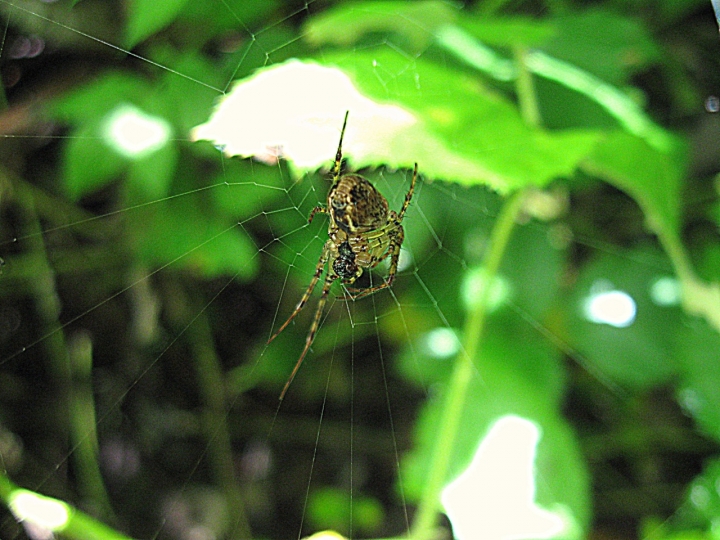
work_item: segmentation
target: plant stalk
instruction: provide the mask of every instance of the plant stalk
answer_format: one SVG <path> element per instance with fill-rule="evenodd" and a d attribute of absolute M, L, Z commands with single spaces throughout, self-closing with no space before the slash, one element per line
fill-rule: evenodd
<path fill-rule="evenodd" d="M 455 362 L 453 372 L 446 390 L 445 403 L 439 422 L 439 430 L 431 462 L 428 479 L 412 527 L 410 537 L 415 540 L 426 540 L 435 538 L 441 491 L 447 482 L 449 469 L 459 428 L 459 424 L 472 376 L 478 373 L 474 360 L 480 353 L 490 294 L 524 199 L 524 189 L 509 196 L 504 203 L 492 231 L 488 250 L 485 254 L 482 265 L 485 271 L 485 285 L 478 300 L 470 308 L 463 331 L 463 343 Z M 525 50 L 517 49 L 514 54 L 519 71 L 516 86 L 521 115 L 527 124 L 533 127 L 540 126 L 541 120 L 531 75 L 525 63 Z"/>

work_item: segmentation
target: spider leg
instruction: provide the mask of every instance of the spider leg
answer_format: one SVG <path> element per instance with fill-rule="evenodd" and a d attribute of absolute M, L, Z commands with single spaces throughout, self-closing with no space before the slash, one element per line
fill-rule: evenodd
<path fill-rule="evenodd" d="M 312 209 L 312 210 L 308 217 L 308 223 L 311 223 L 316 214 L 321 213 L 328 213 L 328 211 L 325 207 L 321 206 L 317 206 Z"/>
<path fill-rule="evenodd" d="M 342 128 L 338 147 L 332 171 L 332 176 L 333 184 L 337 183 L 340 177 L 340 174 L 342 162 L 342 145 L 346 127 L 349 111 L 346 111 Z"/>
<path fill-rule="evenodd" d="M 401 226 L 398 226 L 398 233 L 396 238 L 389 247 L 387 251 L 375 264 L 376 265 L 389 256 L 391 257 L 389 270 L 387 276 L 380 285 L 364 289 L 348 289 L 349 297 L 353 301 L 370 295 L 391 286 L 395 278 L 397 271 L 401 246 L 404 239 L 404 232 Z"/>
<path fill-rule="evenodd" d="M 398 214 L 398 223 L 402 220 L 411 200 L 413 195 L 417 177 L 418 171 L 418 166 L 415 162 L 413 177 L 412 177 L 410 189 L 406 195 L 404 202 L 400 211 Z"/>
<path fill-rule="evenodd" d="M 315 314 L 313 321 L 306 339 L 305 346 L 278 399 L 282 401 L 290 385 L 298 371 L 313 342 L 321 321 L 322 316 L 324 309 L 332 283 L 339 277 L 329 271 L 326 276 L 322 291 Z"/>
<path fill-rule="evenodd" d="M 285 322 L 270 338 L 267 343 L 271 343 L 289 324 L 298 314 L 303 308 L 309 299 L 324 269 L 329 253 L 327 242 L 317 264 L 312 280 L 293 312 Z"/>

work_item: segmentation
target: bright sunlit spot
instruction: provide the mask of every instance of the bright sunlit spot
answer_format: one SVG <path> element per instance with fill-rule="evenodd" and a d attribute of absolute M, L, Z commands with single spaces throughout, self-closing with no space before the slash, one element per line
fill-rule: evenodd
<path fill-rule="evenodd" d="M 567 532 L 569 526 L 565 512 L 555 513 L 535 505 L 535 456 L 541 433 L 539 427 L 533 422 L 517 416 L 506 416 L 496 422 L 482 440 L 468 468 L 443 489 L 441 502 L 452 524 L 454 535 L 457 540 L 515 540 L 535 538 L 554 538 Z"/>
<path fill-rule="evenodd" d="M 676 278 L 668 276 L 664 276 L 655 280 L 652 284 L 650 290 L 650 297 L 654 303 L 660 306 L 676 306 L 680 304 L 681 298 L 681 294 L 680 283 Z"/>
<path fill-rule="evenodd" d="M 451 329 L 442 327 L 434 329 L 427 333 L 425 337 L 425 346 L 430 356 L 437 358 L 446 358 L 454 356 L 458 352 L 460 345 L 456 332 Z"/>
<path fill-rule="evenodd" d="M 327 163 L 337 145 L 339 131 L 345 111 L 353 111 L 344 142 L 346 153 L 360 160 L 363 155 L 389 150 L 398 133 L 413 125 L 415 121 L 413 116 L 398 106 L 380 104 L 362 95 L 356 88 L 349 77 L 339 70 L 312 63 L 292 60 L 260 71 L 253 76 L 237 84 L 218 104 L 210 120 L 192 130 L 193 140 L 209 140 L 220 146 L 227 156 L 255 157 L 259 161 L 272 164 L 283 158 L 290 159 L 295 167 L 306 170 L 315 169 Z"/>
<path fill-rule="evenodd" d="M 168 141 L 172 133 L 172 129 L 169 123 L 160 117 L 152 116 L 129 104 L 125 104 L 118 107 L 108 115 L 105 125 L 104 138 L 107 144 L 120 154 L 130 159 L 139 159 L 162 148 Z"/>
<path fill-rule="evenodd" d="M 611 289 L 604 283 L 593 286 L 590 294 L 585 300 L 583 307 L 583 312 L 586 319 L 592 322 L 609 325 L 618 328 L 624 328 L 630 326 L 634 321 L 636 316 L 637 308 L 635 300 L 626 292 L 619 290 Z"/>
<path fill-rule="evenodd" d="M 414 261 L 412 254 L 409 250 L 401 247 L 398 265 L 398 272 L 402 272 L 411 268 L 412 268 Z"/>
<path fill-rule="evenodd" d="M 66 527 L 70 512 L 70 507 L 63 502 L 52 498 L 41 496 L 29 491 L 18 489 L 11 496 L 9 506 L 18 521 L 28 521 L 43 528 L 56 532 L 60 531 Z"/>
<path fill-rule="evenodd" d="M 338 533 L 333 531 L 325 531 L 314 534 L 305 540 L 346 540 L 346 538 Z"/>

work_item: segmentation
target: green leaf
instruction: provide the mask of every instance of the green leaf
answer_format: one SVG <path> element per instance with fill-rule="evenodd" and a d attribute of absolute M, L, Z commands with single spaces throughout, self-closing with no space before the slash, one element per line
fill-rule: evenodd
<path fill-rule="evenodd" d="M 184 22 L 191 24 L 195 27 L 195 31 L 199 31 L 212 38 L 225 31 L 230 30 L 236 31 L 240 28 L 252 28 L 260 21 L 267 20 L 270 15 L 276 11 L 281 2 L 277 0 L 223 0 L 222 5 L 216 8 L 203 2 L 195 1 L 186 2 L 184 7 L 178 18 Z"/>
<path fill-rule="evenodd" d="M 232 160 L 227 160 L 222 171 L 216 178 L 214 183 L 219 185 L 211 191 L 215 206 L 225 215 L 241 220 L 252 217 L 271 207 L 271 202 L 286 196 L 286 189 L 283 183 L 283 176 L 279 174 L 275 168 L 259 166 L 248 161 Z"/>
<path fill-rule="evenodd" d="M 68 196 L 73 200 L 77 200 L 85 195 L 103 187 L 119 177 L 127 165 L 126 161 L 116 153 L 110 150 L 103 140 L 101 133 L 100 122 L 89 122 L 72 132 L 68 140 L 63 156 L 63 186 Z"/>
<path fill-rule="evenodd" d="M 129 2 L 125 46 L 130 49 L 153 34 L 166 27 L 172 23 L 180 12 L 188 0 L 133 0 Z"/>
<path fill-rule="evenodd" d="M 606 82 L 589 71 L 536 49 L 522 53 L 522 59 L 527 70 L 541 78 L 535 88 L 543 113 L 543 119 L 546 125 L 559 128 L 580 127 L 589 128 L 613 126 L 612 117 L 629 132 L 642 137 L 655 147 L 666 152 L 673 144 L 672 135 L 653 121 L 627 92 Z M 500 81 L 511 81 L 518 77 L 517 64 L 512 60 L 506 59 L 459 27 L 448 25 L 436 33 L 437 45 L 469 66 Z"/>
<path fill-rule="evenodd" d="M 375 148 L 374 165 L 384 163 L 393 166 L 407 166 L 415 161 L 420 162 L 420 170 L 428 177 L 454 181 L 467 185 L 485 183 L 501 193 L 527 186 L 544 186 L 555 178 L 570 175 L 580 161 L 587 156 L 598 138 L 598 133 L 580 130 L 549 132 L 527 126 L 514 105 L 498 94 L 482 86 L 478 80 L 452 68 L 437 65 L 424 58 L 416 58 L 409 62 L 406 56 L 389 49 L 374 52 L 358 51 L 351 56 L 326 54 L 326 61 L 343 69 L 363 93 L 380 102 L 392 96 L 394 102 L 416 114 L 416 123 L 390 141 L 384 141 Z"/>
<path fill-rule="evenodd" d="M 718 352 L 720 348 L 720 334 L 702 321 L 696 321 L 692 324 L 684 325 L 678 328 L 678 337 L 675 349 L 676 354 L 682 368 L 681 381 L 678 390 L 678 401 L 683 406 L 685 411 L 693 417 L 701 430 L 716 440 L 720 440 L 720 365 L 718 361 Z"/>
<path fill-rule="evenodd" d="M 344 153 L 353 161 L 355 167 L 387 165 L 394 168 L 412 168 L 417 161 L 421 175 L 468 185 L 485 184 L 502 193 L 528 186 L 545 186 L 555 178 L 573 174 L 578 163 L 588 155 L 599 136 L 598 132 L 583 130 L 547 131 L 527 126 L 515 105 L 497 93 L 483 86 L 479 80 L 453 67 L 437 65 L 424 57 L 410 59 L 393 48 L 384 48 L 374 52 L 363 49 L 348 55 L 341 53 L 325 53 L 322 60 L 327 66 L 294 60 L 258 71 L 251 77 L 238 82 L 219 104 L 210 120 L 192 131 L 194 139 L 211 140 L 224 147 L 227 155 L 254 156 L 267 161 L 277 158 L 277 152 L 294 162 L 293 172 L 299 175 L 326 163 L 333 154 L 337 136 L 331 127 L 334 118 L 340 123 L 344 110 L 338 107 L 339 102 L 351 110 Z M 270 95 L 287 96 L 283 104 L 283 114 L 259 114 L 252 102 Z M 296 94 L 287 95 L 287 85 L 296 86 Z M 243 130 L 236 129 L 239 117 L 243 123 Z"/>
<path fill-rule="evenodd" d="M 161 50 L 154 48 L 153 60 L 189 77 L 178 77 L 175 73 L 167 72 L 163 74 L 157 89 L 155 99 L 152 103 L 147 103 L 149 112 L 165 116 L 172 121 L 176 128 L 178 133 L 186 133 L 200 122 L 206 119 L 212 108 L 212 104 L 218 98 L 218 92 L 211 87 L 216 86 L 222 87 L 225 83 L 218 68 L 201 55 L 190 51 L 181 53 L 173 49 L 166 48 Z M 201 80 L 203 84 L 196 83 Z"/>
<path fill-rule="evenodd" d="M 673 353 L 673 345 L 681 320 L 679 284 L 661 253 L 647 250 L 636 250 L 622 253 L 602 253 L 583 268 L 567 306 L 569 342 L 580 353 L 578 357 L 589 371 L 609 384 L 631 389 L 647 389 L 670 381 L 678 372 L 677 360 Z M 635 311 L 633 317 L 630 309 L 634 305 Z M 664 296 L 663 291 L 668 289 L 670 294 Z M 624 306 L 628 311 L 618 312 Z M 622 317 L 627 313 L 627 321 Z"/>
<path fill-rule="evenodd" d="M 174 142 L 169 142 L 158 150 L 138 159 L 131 161 L 128 173 L 128 187 L 133 195 L 131 199 L 134 203 L 157 200 L 167 196 L 170 188 L 178 159 L 178 150 Z"/>
<path fill-rule="evenodd" d="M 505 316 L 493 319 L 483 337 L 482 353 L 474 361 L 476 372 L 461 414 L 458 436 L 454 441 L 450 480 L 466 467 L 480 440 L 492 423 L 503 415 L 514 414 L 532 420 L 541 427 L 542 437 L 538 450 L 536 469 L 537 492 L 536 501 L 547 508 L 559 503 L 571 509 L 576 521 L 586 527 L 590 513 L 589 488 L 587 475 L 577 443 L 560 411 L 564 387 L 564 380 L 558 354 L 546 340 L 522 322 L 512 322 Z M 402 475 L 405 492 L 410 500 L 417 500 L 423 491 L 431 456 L 437 440 L 438 421 L 443 405 L 442 391 L 426 402 L 416 426 L 415 446 L 402 462 Z M 422 357 L 415 360 L 421 363 L 437 360 Z M 445 382 L 433 385 L 437 390 Z M 452 366 L 448 363 L 447 377 Z M 502 489 L 501 485 L 490 489 Z"/>
<path fill-rule="evenodd" d="M 687 157 L 685 148 L 677 138 L 669 152 L 662 152 L 650 146 L 643 140 L 627 133 L 618 131 L 610 134 L 598 144 L 583 166 L 585 170 L 607 181 L 631 196 L 640 206 L 648 221 L 649 227 L 657 234 L 666 234 L 677 237 L 679 231 L 679 206 L 681 182 L 685 175 Z"/>
<path fill-rule="evenodd" d="M 214 218 L 214 213 L 204 209 L 200 201 L 193 197 L 180 197 L 144 209 L 133 214 L 131 226 L 134 230 L 137 254 L 144 263 L 154 267 L 177 264 L 210 278 L 222 275 L 230 275 L 244 280 L 253 276 L 258 268 L 257 248 L 241 227 L 232 222 L 226 222 Z"/>
<path fill-rule="evenodd" d="M 611 84 L 625 85 L 630 75 L 660 59 L 660 48 L 639 20 L 605 9 L 599 8 L 582 12 L 568 13 L 554 19 L 557 29 L 552 40 L 543 45 L 543 49 L 549 54 L 590 72 Z"/>
<path fill-rule="evenodd" d="M 537 47 L 544 43 L 558 32 L 554 21 L 545 21 L 529 17 L 515 16 L 513 17 L 461 17 L 457 24 L 476 39 L 488 45 L 504 47 Z"/>
<path fill-rule="evenodd" d="M 138 104 L 150 91 L 150 86 L 142 78 L 118 72 L 109 72 L 87 84 L 79 87 L 51 102 L 48 107 L 49 113 L 59 120 L 75 124 L 103 117 L 116 105 L 128 102 Z"/>
<path fill-rule="evenodd" d="M 308 503 L 308 518 L 311 525 L 317 528 L 335 530 L 345 534 L 361 532 L 370 533 L 377 531 L 382 523 L 384 516 L 382 505 L 377 499 L 357 494 L 350 494 L 345 490 L 330 488 L 322 488 L 311 493 Z M 348 526 L 351 522 L 353 526 L 353 531 Z"/>
<path fill-rule="evenodd" d="M 449 3 L 432 0 L 410 2 L 376 1 L 342 3 L 331 9 L 308 20 L 303 33 L 304 37 L 314 46 L 329 44 L 347 47 L 358 41 L 365 35 L 371 33 L 393 33 L 401 36 L 415 49 L 424 48 L 433 38 L 434 30 L 443 25 L 452 23 L 458 17 L 458 10 Z"/>

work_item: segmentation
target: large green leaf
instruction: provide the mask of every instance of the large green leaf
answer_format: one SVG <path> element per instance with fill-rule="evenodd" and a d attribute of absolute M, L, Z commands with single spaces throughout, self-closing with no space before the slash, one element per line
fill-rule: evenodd
<path fill-rule="evenodd" d="M 459 26 L 479 41 L 489 45 L 504 47 L 536 47 L 541 45 L 558 32 L 554 21 L 546 21 L 528 17 L 480 17 L 463 17 L 458 22 Z"/>
<path fill-rule="evenodd" d="M 128 185 L 132 192 L 132 201 L 154 201 L 166 196 L 170 188 L 178 159 L 178 148 L 173 144 L 166 144 L 161 148 L 147 155 L 134 160 L 129 164 L 128 175 Z"/>
<path fill-rule="evenodd" d="M 485 183 L 502 193 L 527 186 L 543 186 L 555 178 L 572 174 L 579 162 L 587 156 L 598 138 L 598 133 L 581 130 L 551 132 L 527 126 L 513 103 L 482 85 L 480 81 L 454 68 L 438 65 L 423 57 L 411 60 L 394 50 L 386 48 L 378 51 L 358 51 L 352 55 L 328 54 L 324 56 L 326 63 L 339 67 L 350 76 L 362 93 L 380 102 L 391 100 L 415 115 L 416 123 L 392 139 L 374 149 L 373 157 L 376 164 L 384 163 L 394 166 L 407 166 L 417 160 L 426 176 L 467 184 Z"/>
<path fill-rule="evenodd" d="M 302 173 L 328 161 L 338 136 L 329 127 L 334 117 L 343 118 L 338 105 L 352 109 L 344 153 L 353 160 L 354 167 L 386 165 L 411 168 L 417 161 L 422 175 L 468 185 L 485 184 L 502 193 L 529 186 L 544 186 L 556 178 L 572 174 L 580 161 L 586 158 L 598 139 L 599 133 L 586 130 L 547 131 L 526 125 L 514 104 L 458 69 L 438 65 L 424 58 L 410 59 L 393 49 L 386 48 L 376 51 L 359 50 L 352 55 L 325 53 L 323 61 L 328 67 L 295 60 L 259 71 L 252 77 L 237 84 L 216 110 L 210 121 L 194 130 L 194 138 L 214 140 L 230 155 L 255 156 L 265 160 L 276 159 L 276 151 L 292 160 L 296 151 L 304 150 L 303 156 L 296 164 L 295 170 Z M 284 115 L 258 115 L 252 100 L 264 96 L 287 95 L 287 85 L 294 85 L 296 94 L 283 104 Z"/>

